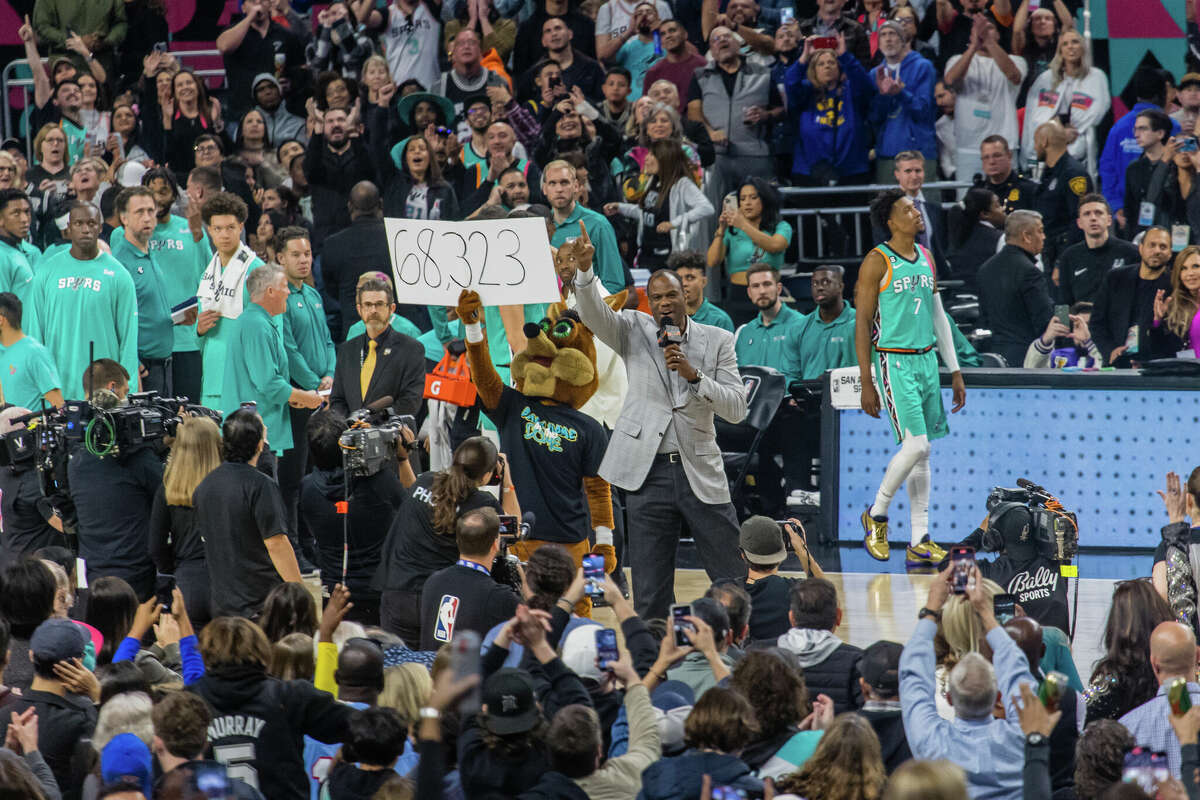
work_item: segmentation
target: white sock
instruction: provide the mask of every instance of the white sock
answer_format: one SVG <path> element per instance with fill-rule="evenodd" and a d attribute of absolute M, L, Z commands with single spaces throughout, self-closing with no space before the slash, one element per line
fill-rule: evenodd
<path fill-rule="evenodd" d="M 931 478 L 929 453 L 926 449 L 924 456 L 918 460 L 909 473 L 906 486 L 910 504 L 911 545 L 915 547 L 928 533 L 929 502 Z"/>
<path fill-rule="evenodd" d="M 877 493 L 876 498 L 869 512 L 872 517 L 885 517 L 896 492 L 905 481 L 915 465 L 923 457 L 928 458 L 929 444 L 927 435 L 910 435 L 906 433 L 901 444 L 901 448 L 891 459 Z"/>

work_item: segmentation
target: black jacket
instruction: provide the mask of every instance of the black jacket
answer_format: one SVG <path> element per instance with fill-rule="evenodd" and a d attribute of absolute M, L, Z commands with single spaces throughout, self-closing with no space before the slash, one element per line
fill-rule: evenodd
<path fill-rule="evenodd" d="M 965 239 L 960 243 L 950 245 L 947 255 L 949 263 L 949 278 L 964 281 L 964 290 L 971 293 L 978 293 L 977 275 L 980 266 L 997 254 L 998 243 L 1003 237 L 1002 231 L 990 225 L 980 222 L 975 225 Z"/>
<path fill-rule="evenodd" d="M 863 652 L 860 648 L 844 642 L 840 644 L 820 661 L 813 661 L 814 653 L 806 654 L 788 646 L 785 639 L 786 635 L 779 640 L 779 648 L 795 654 L 802 669 L 810 696 L 825 694 L 834 702 L 835 714 L 858 709 L 863 702 L 859 678 L 858 663 L 862 657 Z"/>
<path fill-rule="evenodd" d="M 423 346 L 411 337 L 401 333 L 388 326 L 377 339 L 376 352 L 376 364 L 364 398 L 361 389 L 361 369 L 368 346 L 368 337 L 365 333 L 341 344 L 337 349 L 337 357 L 330 399 L 331 409 L 342 417 L 388 395 L 393 398 L 391 409 L 398 414 L 416 414 L 421 404 L 424 389 L 425 359 Z"/>
<path fill-rule="evenodd" d="M 23 695 L 11 703 L 5 703 L 0 714 L 0 736 L 5 736 L 10 722 L 10 712 L 20 714 L 32 706 L 38 718 L 39 750 L 53 773 L 65 800 L 77 800 L 95 753 L 89 742 L 97 721 L 97 708 L 87 697 L 71 694 L 60 696 L 43 691 L 25 690 Z"/>
<path fill-rule="evenodd" d="M 981 266 L 977 276 L 979 292 L 981 326 L 992 331 L 991 350 L 1004 356 L 1010 367 L 1020 367 L 1030 343 L 1044 332 L 1053 312 L 1053 303 L 1050 297 L 1045 278 L 1029 254 L 1016 245 L 1006 244 L 1001 251 Z"/>
<path fill-rule="evenodd" d="M 421 649 L 431 651 L 450 641 L 452 634 L 462 630 L 473 630 L 482 637 L 495 625 L 511 618 L 516 612 L 518 597 L 509 586 L 500 584 L 489 575 L 475 569 L 455 564 L 432 574 L 423 586 L 420 607 L 421 629 Z"/>
<path fill-rule="evenodd" d="M 902 719 L 902 712 L 898 710 L 893 711 L 883 710 L 868 711 L 864 710 L 858 712 L 869 722 L 880 740 L 882 757 L 886 772 L 890 775 L 899 765 L 912 758 L 912 754 L 908 745 Z"/>
<path fill-rule="evenodd" d="M 1089 326 L 1093 341 L 1100 350 L 1108 366 L 1114 366 L 1109 362 L 1112 351 L 1125 344 L 1129 329 L 1135 324 L 1139 326 L 1139 342 L 1149 348 L 1149 329 L 1153 314 L 1152 303 L 1153 294 L 1149 292 L 1150 303 L 1148 307 L 1138 307 L 1138 293 L 1140 261 L 1108 273 L 1095 299 L 1093 312 Z M 1150 288 L 1171 292 L 1170 269 L 1164 269 Z"/>
<path fill-rule="evenodd" d="M 408 172 L 397 167 L 391 156 L 390 139 L 387 134 L 388 128 L 388 109 L 372 105 L 366 113 L 367 130 L 371 141 L 371 149 L 377 170 L 376 185 L 382 189 L 383 210 L 386 217 L 404 218 L 406 214 L 406 201 L 413 186 L 413 181 Z M 437 204 L 440 209 L 439 220 L 456 220 L 460 218 L 458 202 L 454 189 L 447 181 L 429 184 L 427 202 L 430 210 Z"/>
<path fill-rule="evenodd" d="M 305 734 L 325 743 L 343 742 L 347 731 L 347 722 L 353 709 L 304 681 L 284 681 L 268 677 L 262 667 L 243 666 L 214 668 L 186 688 L 207 701 L 213 713 L 208 737 L 215 753 L 226 747 L 234 747 L 249 757 L 238 763 L 256 774 L 258 787 L 268 791 L 272 800 L 307 800 L 311 791 L 303 760 L 303 741 Z"/>
<path fill-rule="evenodd" d="M 1169 226 L 1174 223 L 1186 221 L 1186 204 L 1180 193 L 1177 168 L 1173 163 L 1153 162 L 1143 155 L 1126 167 L 1123 206 L 1126 222 L 1122 237 L 1129 240 L 1148 227 L 1140 222 L 1141 202 L 1146 201 L 1155 205 L 1151 224 Z M 1156 193 L 1151 191 L 1156 181 L 1158 185 Z"/>
<path fill-rule="evenodd" d="M 1049 267 L 1057 262 L 1059 254 L 1067 247 L 1083 240 L 1083 234 L 1077 224 L 1079 199 L 1093 190 L 1093 184 L 1084 165 L 1065 152 L 1053 167 L 1046 166 L 1041 177 L 1034 209 L 1042 214 L 1045 233 L 1045 244 L 1043 250 L 1043 263 Z"/>
<path fill-rule="evenodd" d="M 377 171 L 366 142 L 362 137 L 351 138 L 349 147 L 344 153 L 334 153 L 327 145 L 323 134 L 314 134 L 309 141 L 304 158 L 303 169 L 310 186 L 313 220 L 312 244 L 315 252 L 320 250 L 326 237 L 348 226 L 351 222 L 347 205 L 350 189 L 362 180 L 377 181 Z M 377 266 L 385 269 L 389 262 L 385 261 Z"/>
<path fill-rule="evenodd" d="M 543 774 L 537 785 L 520 795 L 518 800 L 588 800 L 588 795 L 576 784 L 574 780 L 559 772 L 552 771 Z"/>
<path fill-rule="evenodd" d="M 1092 249 L 1085 241 L 1074 244 L 1062 251 L 1057 263 L 1058 277 L 1058 294 L 1060 302 L 1071 305 L 1079 301 L 1094 301 L 1108 273 L 1114 269 L 1140 262 L 1138 247 L 1111 234 L 1102 246 Z"/>

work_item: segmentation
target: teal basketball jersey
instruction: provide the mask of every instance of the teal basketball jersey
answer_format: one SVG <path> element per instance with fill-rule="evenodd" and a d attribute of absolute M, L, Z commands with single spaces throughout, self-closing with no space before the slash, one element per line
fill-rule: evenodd
<path fill-rule="evenodd" d="M 910 260 L 898 254 L 886 244 L 880 244 L 875 248 L 884 258 L 888 268 L 879 286 L 879 300 L 874 321 L 873 340 L 878 351 L 904 353 L 929 351 L 937 341 L 933 323 L 934 273 L 932 262 L 925 248 L 916 244 L 917 255 L 915 260 Z"/>

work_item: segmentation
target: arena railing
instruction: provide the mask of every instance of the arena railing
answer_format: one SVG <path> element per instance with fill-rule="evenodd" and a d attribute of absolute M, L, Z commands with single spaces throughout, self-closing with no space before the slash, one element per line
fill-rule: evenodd
<path fill-rule="evenodd" d="M 9 106 L 7 113 L 2 114 L 2 130 L 4 139 L 15 137 L 18 126 L 17 121 L 32 104 L 33 82 L 27 59 L 21 58 L 9 62 L 0 73 L 0 90 Z M 213 58 L 221 59 L 221 52 L 215 49 L 202 50 L 174 50 L 168 51 L 184 66 L 191 66 L 198 77 L 206 79 L 218 78 L 223 87 L 226 76 L 224 68 L 202 67 L 200 64 Z M 10 102 L 10 92 L 15 89 L 20 90 L 23 96 L 23 101 L 20 112 L 14 117 L 15 110 Z M 32 149 L 33 136 L 26 137 L 26 156 L 32 166 L 33 162 Z M 17 77 L 18 69 L 22 69 L 27 77 Z"/>

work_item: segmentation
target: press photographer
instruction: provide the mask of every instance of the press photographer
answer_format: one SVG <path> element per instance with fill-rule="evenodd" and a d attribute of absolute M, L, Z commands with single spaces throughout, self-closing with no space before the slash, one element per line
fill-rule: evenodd
<path fill-rule="evenodd" d="M 9 445 L 15 441 L 9 434 L 24 434 L 26 424 L 12 421 L 29 413 L 26 409 L 12 406 L 0 412 L 0 435 L 5 438 L 0 450 L 0 460 L 6 462 L 0 469 L 0 511 L 3 521 L 3 535 L 0 539 L 0 564 L 13 563 L 45 546 L 66 546 L 67 541 L 62 532 L 62 522 L 47 499 L 42 494 L 39 474 L 36 465 L 34 448 L 28 446 L 28 437 L 19 445 Z"/>
<path fill-rule="evenodd" d="M 1070 633 L 1070 618 L 1067 596 L 1067 581 L 1060 572 L 1060 564 L 1069 563 L 1077 551 L 1078 535 L 1074 514 L 1063 510 L 1061 504 L 1043 489 L 1019 478 L 1017 489 L 995 488 L 987 500 L 989 512 L 982 525 L 961 543 L 975 548 L 977 552 L 999 553 L 994 560 L 977 560 L 980 573 L 1003 587 L 1004 592 L 1014 595 L 1016 604 L 1040 623 Z"/>
<path fill-rule="evenodd" d="M 315 536 L 318 565 L 325 589 L 331 592 L 338 582 L 348 586 L 354 601 L 346 618 L 373 626 L 379 619 L 380 592 L 371 585 L 385 539 L 403 499 L 405 489 L 417 481 L 409 461 L 409 447 L 414 441 L 414 421 L 385 413 L 356 412 L 348 423 L 328 410 L 315 411 L 306 424 L 307 446 L 314 470 L 302 479 L 299 495 L 299 513 L 301 540 Z"/>
<path fill-rule="evenodd" d="M 155 568 L 149 553 L 149 516 L 153 498 L 162 480 L 163 462 L 155 451 L 154 440 L 106 447 L 87 434 L 96 428 L 89 424 L 82 440 L 72 445 L 68 469 L 68 490 L 77 515 L 78 554 L 86 562 L 88 583 L 105 576 L 119 577 L 130 583 L 141 602 L 150 597 L 155 590 Z M 97 359 L 86 368 L 82 379 L 89 403 L 101 409 L 113 409 L 126 400 L 129 388 L 129 374 L 122 365 L 111 359 Z M 97 418 L 100 428 L 109 425 Z"/>

